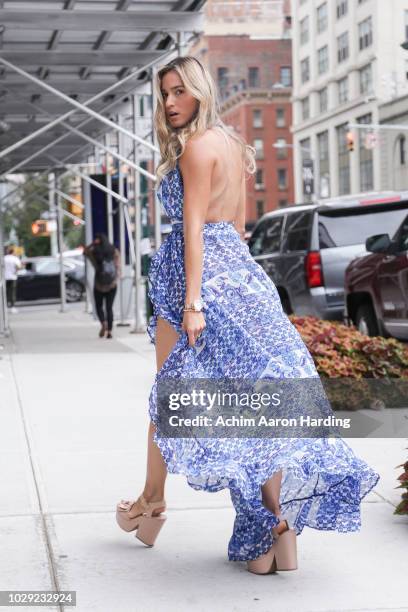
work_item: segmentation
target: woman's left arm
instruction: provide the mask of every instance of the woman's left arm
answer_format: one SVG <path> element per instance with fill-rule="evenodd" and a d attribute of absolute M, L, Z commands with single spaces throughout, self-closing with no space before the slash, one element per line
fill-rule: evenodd
<path fill-rule="evenodd" d="M 92 243 L 89 245 L 84 247 L 83 253 L 91 262 L 94 267 L 96 266 L 96 264 L 93 252 L 93 243 Z"/>
<path fill-rule="evenodd" d="M 184 198 L 183 208 L 184 250 L 184 257 L 186 281 L 186 290 L 185 301 L 188 305 L 195 300 L 201 298 L 201 289 L 203 266 L 204 247 L 203 238 L 203 227 L 206 217 L 210 200 L 212 171 L 215 163 L 215 157 L 202 137 L 193 137 L 188 141 L 180 161 L 180 168 L 183 176 Z M 194 345 L 195 341 L 205 326 L 205 321 L 203 313 L 185 312 L 183 320 L 183 328 L 188 333 L 190 345 Z"/>

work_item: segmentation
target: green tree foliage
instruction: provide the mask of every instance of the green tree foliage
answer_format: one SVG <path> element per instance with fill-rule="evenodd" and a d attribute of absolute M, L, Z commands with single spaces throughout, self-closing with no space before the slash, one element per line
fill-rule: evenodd
<path fill-rule="evenodd" d="M 19 192 L 17 197 L 12 197 L 5 201 L 3 209 L 3 217 L 5 234 L 6 238 L 12 229 L 15 229 L 19 243 L 24 249 L 27 257 L 44 256 L 51 254 L 50 237 L 32 235 L 32 223 L 38 219 L 42 218 L 43 213 L 49 212 L 48 199 L 48 176 L 38 177 L 26 174 L 26 180 Z M 64 216 L 63 224 L 65 248 L 72 249 L 82 244 L 84 239 L 82 226 L 75 226 L 72 220 Z M 65 177 L 61 182 L 62 191 L 69 194 L 70 188 L 70 179 Z M 67 209 L 67 203 L 63 201 L 63 207 Z"/>

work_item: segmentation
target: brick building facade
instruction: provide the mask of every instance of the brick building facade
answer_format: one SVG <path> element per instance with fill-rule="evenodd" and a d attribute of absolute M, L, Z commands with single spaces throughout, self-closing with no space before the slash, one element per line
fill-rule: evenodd
<path fill-rule="evenodd" d="M 292 151 L 291 147 L 279 149 L 274 148 L 273 143 L 292 144 L 290 127 L 292 122 L 291 101 L 291 39 L 259 39 L 244 35 L 230 36 L 203 36 L 188 51 L 206 64 L 217 83 L 223 121 L 234 127 L 257 151 L 257 173 L 248 181 L 247 194 L 247 228 L 250 229 L 258 218 L 264 213 L 293 203 L 294 193 Z"/>

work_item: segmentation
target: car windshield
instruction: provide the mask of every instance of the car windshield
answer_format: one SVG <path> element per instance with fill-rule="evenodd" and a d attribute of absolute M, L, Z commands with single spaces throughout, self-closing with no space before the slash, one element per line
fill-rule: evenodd
<path fill-rule="evenodd" d="M 396 205 L 359 206 L 359 208 L 339 209 L 327 211 L 319 211 L 319 219 L 318 224 L 320 249 L 346 246 L 360 244 L 365 244 L 366 238 L 373 235 L 387 233 L 392 238 L 406 215 L 408 208 L 408 202 Z"/>

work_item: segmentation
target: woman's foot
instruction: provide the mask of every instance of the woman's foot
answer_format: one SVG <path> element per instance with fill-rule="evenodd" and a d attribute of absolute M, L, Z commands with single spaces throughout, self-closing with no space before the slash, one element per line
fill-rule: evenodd
<path fill-rule="evenodd" d="M 102 338 L 103 338 L 106 332 L 107 328 L 107 323 L 105 322 L 103 322 L 101 326 L 101 328 L 99 332 L 99 337 Z"/>
<path fill-rule="evenodd" d="M 128 505 L 128 509 L 127 511 L 129 518 L 134 518 L 141 515 L 146 511 L 146 507 L 152 508 L 152 516 L 157 516 L 166 509 L 166 502 L 162 496 L 161 500 L 159 496 L 149 496 L 143 493 L 134 501 L 126 501 L 122 500 L 121 503 L 124 503 Z"/>
<path fill-rule="evenodd" d="M 155 540 L 166 519 L 162 513 L 166 508 L 166 503 L 164 499 L 159 500 L 147 499 L 142 493 L 138 499 L 133 501 L 123 500 L 117 504 L 116 513 L 116 519 L 119 526 L 124 530 L 128 532 L 137 530 L 136 537 L 149 546 L 153 546 Z"/>
<path fill-rule="evenodd" d="M 108 331 L 106 335 L 106 338 L 112 339 L 112 335 L 111 331 Z"/>
<path fill-rule="evenodd" d="M 294 530 L 289 528 L 287 520 L 282 518 L 277 526 L 272 529 L 272 532 L 275 537 L 273 544 L 267 552 L 256 559 L 247 561 L 247 569 L 252 573 L 263 575 L 268 574 L 275 573 L 280 570 L 287 571 L 297 569 L 297 547 L 296 534 Z"/>
<path fill-rule="evenodd" d="M 247 561 L 247 569 L 252 573 L 264 575 L 274 573 L 279 570 L 292 570 L 297 569 L 297 559 L 296 534 L 294 530 L 290 528 L 287 520 L 283 517 L 280 506 L 276 502 L 267 504 L 263 498 L 264 505 L 279 519 L 279 523 L 272 528 L 273 542 L 272 546 L 266 553 L 255 559 Z"/>

